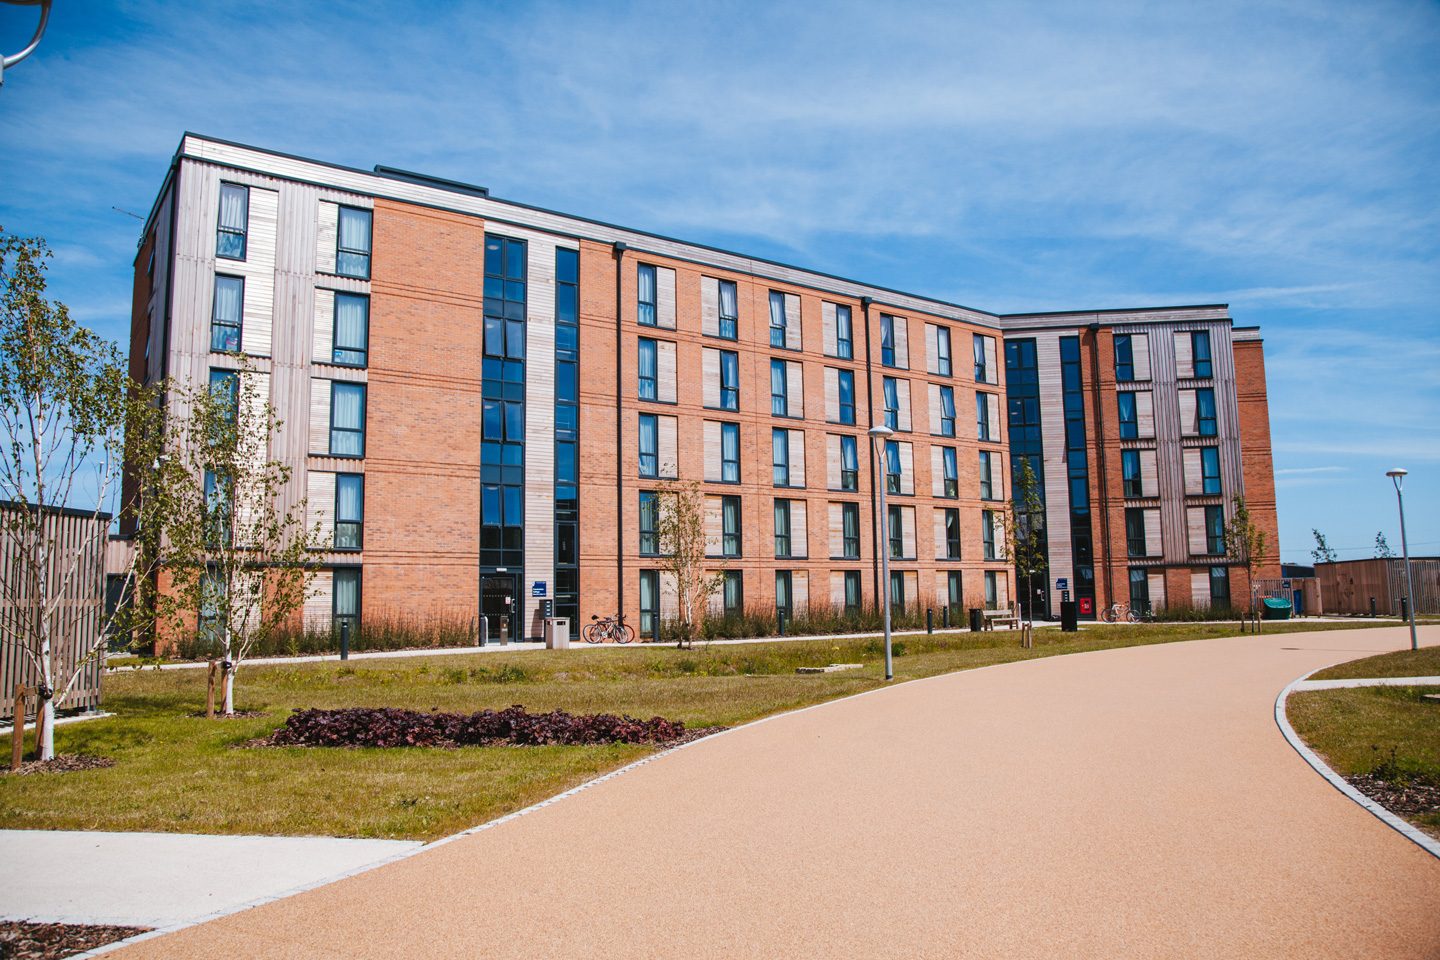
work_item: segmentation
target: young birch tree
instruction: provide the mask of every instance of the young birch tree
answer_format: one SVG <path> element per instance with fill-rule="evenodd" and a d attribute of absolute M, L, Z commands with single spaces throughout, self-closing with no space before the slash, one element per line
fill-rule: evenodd
<path fill-rule="evenodd" d="M 1033 644 L 1033 580 L 1036 574 L 1043 574 L 1047 567 L 1047 556 L 1045 530 L 1045 506 L 1040 494 L 1039 483 L 1028 458 L 1022 458 L 1020 468 L 1013 479 L 1012 497 L 1001 516 L 1007 553 L 1017 573 L 1017 593 L 1024 589 L 1024 601 L 1021 605 L 1025 620 L 1025 645 Z"/>
<path fill-rule="evenodd" d="M 302 609 L 317 565 L 312 551 L 319 547 L 319 527 L 307 529 L 304 499 L 282 508 L 281 496 L 292 475 L 290 466 L 269 456 L 270 444 L 282 425 L 263 390 L 264 376 L 244 365 L 217 385 L 175 389 L 171 398 L 170 450 L 185 481 L 174 488 L 165 566 L 172 579 L 168 598 L 173 628 L 185 632 L 182 618 L 198 625 L 199 639 L 221 658 L 224 715 L 234 714 L 234 685 L 237 672 L 254 647 L 292 620 Z"/>
<path fill-rule="evenodd" d="M 1254 570 L 1263 561 L 1268 545 L 1268 534 L 1253 519 L 1243 496 L 1236 495 L 1232 501 L 1232 517 L 1226 522 L 1223 533 L 1227 556 L 1234 562 L 1245 569 L 1252 598 L 1246 603 L 1250 614 L 1255 614 L 1254 593 Z"/>
<path fill-rule="evenodd" d="M 44 240 L 15 237 L 0 230 L 0 465 L 0 499 L 10 503 L 0 511 L 0 552 L 10 560 L 0 579 L 0 643 L 20 650 L 38 694 L 43 735 L 38 754 L 43 761 L 54 758 L 54 718 L 86 671 L 103 653 L 111 635 L 147 630 L 153 622 L 154 607 L 141 602 L 157 564 L 156 535 L 164 527 L 163 498 L 141 495 L 168 484 L 171 474 L 164 456 L 157 388 L 144 389 L 130 380 L 117 346 L 75 322 L 63 304 L 46 299 L 46 269 L 50 254 Z M 109 521 L 112 515 L 136 534 L 122 577 L 122 594 L 133 599 L 107 615 L 102 603 Z M 80 519 L 81 535 L 61 535 L 59 519 L 62 510 Z"/>
<path fill-rule="evenodd" d="M 692 645 L 699 621 L 712 597 L 723 585 L 723 572 L 706 572 L 705 496 L 696 481 L 671 481 L 658 493 L 656 527 L 659 550 L 666 570 L 675 580 L 679 618 L 677 647 Z"/>
<path fill-rule="evenodd" d="M 1329 547 L 1326 537 L 1317 528 L 1312 528 L 1312 534 L 1316 545 L 1311 551 L 1312 560 L 1316 563 L 1334 563 L 1337 559 L 1336 551 Z"/>

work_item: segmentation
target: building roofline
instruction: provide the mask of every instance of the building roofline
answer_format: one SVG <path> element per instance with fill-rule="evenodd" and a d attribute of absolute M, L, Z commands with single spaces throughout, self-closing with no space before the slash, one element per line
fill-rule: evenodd
<path fill-rule="evenodd" d="M 1228 312 L 1229 303 L 1215 303 L 1213 304 L 1192 304 L 1160 306 L 1103 308 L 1093 309 L 1079 309 L 1056 311 L 1044 311 L 1020 313 L 996 314 L 1002 320 L 1015 319 L 1035 319 L 1081 315 L 1136 313 L 1171 312 L 1185 310 L 1224 310 Z"/>
<path fill-rule="evenodd" d="M 42 512 L 57 515 L 89 520 L 90 519 L 101 521 L 107 525 L 114 519 L 111 513 L 103 511 L 86 510 L 72 507 L 46 506 Z M 11 500 L 0 500 L 0 510 L 41 510 L 35 504 L 24 504 L 20 502 Z"/>

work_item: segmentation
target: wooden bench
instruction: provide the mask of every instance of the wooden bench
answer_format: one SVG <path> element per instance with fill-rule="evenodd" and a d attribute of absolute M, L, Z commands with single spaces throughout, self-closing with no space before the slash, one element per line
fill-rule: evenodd
<path fill-rule="evenodd" d="M 1012 609 L 983 610 L 984 629 L 992 631 L 997 623 L 1007 625 L 1013 629 L 1018 627 L 1020 619 L 1016 611 Z"/>

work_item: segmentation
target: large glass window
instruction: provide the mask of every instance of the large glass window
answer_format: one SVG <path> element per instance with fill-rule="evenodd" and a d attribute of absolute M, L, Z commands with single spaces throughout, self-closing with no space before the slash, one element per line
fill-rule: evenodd
<path fill-rule="evenodd" d="M 729 483 L 736 483 L 740 481 L 739 444 L 739 425 L 732 423 L 723 423 L 721 429 L 722 481 Z"/>
<path fill-rule="evenodd" d="M 1213 376 L 1213 364 L 1212 360 L 1210 336 L 1208 331 L 1195 331 L 1191 333 L 1192 345 L 1193 371 L 1196 378 L 1209 378 Z"/>
<path fill-rule="evenodd" d="M 943 377 L 952 375 L 951 336 L 949 328 L 942 326 L 936 326 L 936 341 L 937 348 L 936 365 L 936 372 Z"/>
<path fill-rule="evenodd" d="M 887 535 L 891 559 L 898 559 L 904 557 L 904 515 L 900 506 L 890 505 L 887 509 Z"/>
<path fill-rule="evenodd" d="M 352 207 L 340 206 L 338 213 L 338 225 L 336 271 L 339 275 L 364 279 L 369 279 L 371 267 L 372 211 Z"/>
<path fill-rule="evenodd" d="M 961 550 L 962 546 L 961 537 L 960 512 L 958 508 L 947 508 L 944 513 L 945 553 L 945 558 L 949 560 L 961 560 Z"/>
<path fill-rule="evenodd" d="M 657 306 L 657 272 L 655 266 L 646 264 L 639 264 L 637 268 L 637 321 L 640 325 L 653 326 L 658 325 Z"/>
<path fill-rule="evenodd" d="M 974 371 L 974 377 L 977 382 L 989 382 L 988 354 L 985 336 L 978 334 L 972 334 L 972 340 Z"/>
<path fill-rule="evenodd" d="M 1116 335 L 1114 339 L 1114 345 L 1116 380 L 1123 382 L 1133 381 L 1135 378 L 1132 339 L 1129 335 Z"/>
<path fill-rule="evenodd" d="M 1205 506 L 1205 516 L 1206 546 L 1208 554 L 1221 555 L 1225 553 L 1225 521 L 1223 507 L 1219 506 Z"/>
<path fill-rule="evenodd" d="M 554 428 L 556 459 L 556 481 L 554 489 L 555 525 L 555 580 L 554 595 L 556 616 L 570 616 L 572 624 L 579 622 L 578 477 L 578 338 L 578 284 L 579 252 L 573 248 L 557 247 L 555 251 L 555 381 Z"/>
<path fill-rule="evenodd" d="M 365 448 L 366 385 L 332 381 L 330 447 L 330 455 L 341 457 L 363 457 Z"/>
<path fill-rule="evenodd" d="M 742 552 L 741 503 L 739 496 L 724 496 L 722 500 L 722 554 L 726 557 L 740 557 Z"/>
<path fill-rule="evenodd" d="M 958 468 L 957 451 L 951 447 L 942 448 L 943 496 L 947 498 L 958 498 Z"/>
<path fill-rule="evenodd" d="M 769 319 L 770 343 L 772 347 L 784 348 L 786 344 L 787 323 L 785 305 L 785 296 L 782 292 L 770 291 L 769 296 Z"/>
<path fill-rule="evenodd" d="M 1127 554 L 1131 557 L 1143 557 L 1147 556 L 1145 513 L 1143 508 L 1127 508 L 1125 512 L 1125 519 Z"/>
<path fill-rule="evenodd" d="M 241 348 L 241 333 L 244 298 L 244 278 L 218 275 L 214 276 L 214 290 L 210 350 L 220 352 L 239 352 Z"/>
<path fill-rule="evenodd" d="M 1120 439 L 1133 439 L 1138 438 L 1138 420 L 1136 404 L 1136 394 L 1132 392 L 1118 392 L 1117 399 Z"/>
<path fill-rule="evenodd" d="M 882 387 L 884 407 L 884 425 L 893 431 L 899 429 L 899 420 L 898 383 L 896 378 L 887 376 L 882 379 Z"/>
<path fill-rule="evenodd" d="M 656 400 L 658 396 L 658 368 L 657 341 L 647 338 L 639 338 L 638 343 L 639 356 L 638 367 L 639 398 L 645 400 Z"/>
<path fill-rule="evenodd" d="M 335 364 L 356 367 L 365 367 L 368 362 L 368 346 L 369 296 L 338 292 L 334 296 L 334 320 L 333 341 L 331 361 Z"/>
<path fill-rule="evenodd" d="M 772 429 L 772 448 L 773 482 L 775 486 L 790 486 L 789 440 L 788 429 Z"/>
<path fill-rule="evenodd" d="M 657 493 L 652 491 L 640 491 L 639 496 L 639 551 L 642 556 L 657 556 L 660 552 L 658 528 L 659 502 Z"/>
<path fill-rule="evenodd" d="M 846 424 L 854 424 L 856 419 L 854 376 L 853 372 L 848 370 L 837 371 L 838 388 L 839 422 Z"/>
<path fill-rule="evenodd" d="M 849 359 L 853 358 L 853 333 L 851 308 L 846 305 L 835 305 L 836 340 L 836 355 L 841 358 Z"/>
<path fill-rule="evenodd" d="M 739 377 L 738 372 L 738 353 L 731 351 L 720 351 L 720 405 L 722 409 L 731 410 L 738 410 Z"/>
<path fill-rule="evenodd" d="M 772 415 L 779 416 L 788 416 L 788 388 L 787 365 L 784 360 L 772 359 L 770 363 L 772 402 Z"/>
<path fill-rule="evenodd" d="M 1211 566 L 1209 570 L 1209 581 L 1212 606 L 1221 607 L 1229 606 L 1231 597 L 1229 585 L 1228 568 L 1224 566 Z"/>
<path fill-rule="evenodd" d="M 247 187 L 223 182 L 220 187 L 219 213 L 218 218 L 216 252 L 216 257 L 245 261 L 247 254 L 248 207 L 249 191 Z"/>
<path fill-rule="evenodd" d="M 962 575 L 960 571 L 948 571 L 947 580 L 948 605 L 952 618 L 958 615 L 959 611 L 964 610 Z"/>
<path fill-rule="evenodd" d="M 339 473 L 335 477 L 336 485 L 334 516 L 334 549 L 339 550 L 360 550 L 363 545 L 363 509 L 364 499 L 363 474 Z"/>
<path fill-rule="evenodd" d="M 889 587 L 891 596 L 891 603 L 893 608 L 898 611 L 904 611 L 906 602 L 905 581 L 903 571 L 891 571 Z"/>
<path fill-rule="evenodd" d="M 898 441 L 888 440 L 885 443 L 885 479 L 887 487 L 887 493 L 899 494 L 901 489 L 901 461 Z"/>
<path fill-rule="evenodd" d="M 639 417 L 639 473 L 642 478 L 658 478 L 658 419 L 656 415 L 641 413 Z"/>
<path fill-rule="evenodd" d="M 793 618 L 793 604 L 792 575 L 790 571 L 775 571 L 775 584 L 776 606 L 777 615 L 789 618 Z"/>
<path fill-rule="evenodd" d="M 845 503 L 841 505 L 842 521 L 842 556 L 846 559 L 860 559 L 860 520 L 859 505 L 854 503 Z"/>
<path fill-rule="evenodd" d="M 361 608 L 361 569 L 353 567 L 348 568 L 336 568 L 333 572 L 332 586 L 333 591 L 332 624 L 337 631 L 342 623 L 348 623 L 352 637 L 359 623 Z"/>
<path fill-rule="evenodd" d="M 775 557 L 780 558 L 789 558 L 792 554 L 791 529 L 791 501 L 777 498 L 774 502 L 774 541 Z"/>
<path fill-rule="evenodd" d="M 1201 451 L 1203 493 L 1209 495 L 1217 495 L 1222 493 L 1222 487 L 1220 471 L 1219 451 L 1217 447 L 1203 447 Z"/>
<path fill-rule="evenodd" d="M 524 563 L 525 522 L 522 509 L 525 474 L 525 413 L 528 250 L 526 242 L 487 233 L 484 253 L 482 395 L 486 420 L 482 428 L 481 461 L 482 500 L 489 488 L 491 504 L 482 504 L 481 566 L 521 569 Z M 555 507 L 556 523 L 567 526 L 565 541 L 570 541 L 569 526 L 575 524 L 575 424 L 578 419 L 576 325 L 570 321 L 575 299 L 574 251 L 556 251 L 556 339 L 554 385 L 554 452 L 556 468 Z M 565 573 L 566 592 L 572 595 L 579 578 L 573 568 Z M 557 602 L 560 598 L 561 571 L 556 568 Z M 556 544 L 562 540 L 557 526 Z M 567 309 L 562 323 L 561 308 Z"/>
<path fill-rule="evenodd" d="M 1138 498 L 1143 495 L 1140 459 L 1140 450 L 1121 450 L 1123 485 L 1123 495 L 1127 498 Z"/>
<path fill-rule="evenodd" d="M 718 284 L 719 290 L 719 305 L 718 336 L 733 340 L 738 338 L 738 316 L 736 284 L 732 281 L 720 280 Z"/>
<path fill-rule="evenodd" d="M 1217 436 L 1217 420 L 1215 396 L 1213 388 L 1204 388 L 1195 390 L 1198 430 L 1199 436 Z"/>
<path fill-rule="evenodd" d="M 889 367 L 897 366 L 896 360 L 895 329 L 895 318 L 889 315 L 882 314 L 880 318 L 882 365 Z"/>
<path fill-rule="evenodd" d="M 940 435 L 953 438 L 956 434 L 956 411 L 953 386 L 941 386 L 939 390 L 940 404 Z"/>
<path fill-rule="evenodd" d="M 1150 609 L 1150 602 L 1148 576 L 1147 570 L 1143 568 L 1129 568 L 1129 605 L 1132 611 L 1139 613 L 1147 613 Z"/>
<path fill-rule="evenodd" d="M 643 639 L 659 640 L 660 617 L 659 610 L 659 570 L 641 570 L 639 580 L 640 634 Z"/>
<path fill-rule="evenodd" d="M 232 420 L 237 415 L 239 399 L 239 376 L 237 371 L 231 370 L 211 369 L 209 376 L 209 392 L 219 405 L 225 409 Z"/>
<path fill-rule="evenodd" d="M 858 490 L 858 448 L 857 439 L 852 436 L 841 436 L 840 441 L 841 465 L 841 490 Z"/>
<path fill-rule="evenodd" d="M 741 571 L 728 570 L 722 572 L 723 582 L 722 592 L 723 612 L 724 616 L 729 617 L 741 616 L 744 607 L 743 590 L 743 576 Z"/>
<path fill-rule="evenodd" d="M 861 576 L 860 571 L 845 571 L 843 575 L 844 599 L 844 611 L 847 616 L 853 616 L 859 614 L 862 605 Z"/>

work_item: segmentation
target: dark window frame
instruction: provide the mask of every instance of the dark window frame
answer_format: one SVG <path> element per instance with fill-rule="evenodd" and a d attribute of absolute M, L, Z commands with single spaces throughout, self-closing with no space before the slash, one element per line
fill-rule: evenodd
<path fill-rule="evenodd" d="M 250 188 L 246 185 L 221 181 L 220 185 L 219 204 L 217 215 L 216 258 L 242 262 L 246 261 L 248 256 L 248 223 Z M 219 213 L 224 210 L 224 195 L 227 190 L 235 190 L 244 192 L 244 223 L 237 229 L 225 226 Z M 226 252 L 222 249 L 225 238 L 239 236 L 239 253 Z"/>
<path fill-rule="evenodd" d="M 368 392 L 366 384 L 347 381 L 331 380 L 331 388 L 329 421 L 329 456 L 344 459 L 363 459 L 365 456 L 368 419 Z M 341 393 L 352 389 L 360 392 L 360 422 L 358 427 L 336 427 L 335 420 L 337 399 Z M 359 453 L 337 453 L 335 439 L 337 433 L 359 435 Z"/>
<path fill-rule="evenodd" d="M 335 475 L 335 489 L 332 526 L 332 541 L 334 550 L 344 552 L 358 552 L 363 549 L 364 537 L 364 473 L 338 472 Z M 341 482 L 357 482 L 359 486 L 359 515 L 354 518 L 341 518 Z M 353 544 L 342 544 L 341 525 L 353 529 Z"/>
<path fill-rule="evenodd" d="M 243 352 L 243 329 L 246 292 L 246 278 L 217 272 L 214 276 L 214 284 L 212 296 L 212 313 L 210 329 L 210 352 L 239 354 Z M 219 318 L 220 287 L 223 281 L 238 284 L 240 293 L 239 300 L 239 314 L 233 321 Z M 217 346 L 216 341 L 218 331 L 233 329 L 234 347 Z"/>
<path fill-rule="evenodd" d="M 362 369 L 368 367 L 368 337 L 370 318 L 370 296 L 343 291 L 334 291 L 331 337 L 332 344 L 330 362 L 335 365 Z M 339 308 L 342 296 L 348 300 L 355 300 L 363 302 L 365 319 L 364 326 L 364 346 L 357 346 L 341 344 L 338 322 Z M 360 360 L 356 362 L 342 358 L 342 354 L 360 354 Z"/>
<path fill-rule="evenodd" d="M 336 248 L 336 258 L 335 263 L 336 275 L 350 277 L 356 279 L 369 280 L 372 274 L 373 234 L 373 211 L 363 208 L 345 205 L 339 205 L 337 213 Z M 341 238 L 344 233 L 342 225 L 347 215 L 353 216 L 363 216 L 367 224 L 367 245 L 365 249 L 347 248 L 341 245 Z M 363 258 L 363 272 L 356 272 L 343 266 L 346 257 Z"/>

